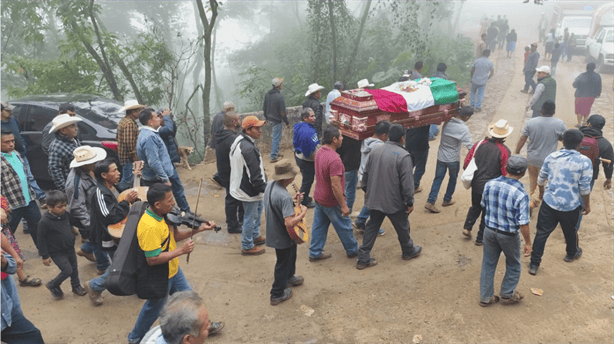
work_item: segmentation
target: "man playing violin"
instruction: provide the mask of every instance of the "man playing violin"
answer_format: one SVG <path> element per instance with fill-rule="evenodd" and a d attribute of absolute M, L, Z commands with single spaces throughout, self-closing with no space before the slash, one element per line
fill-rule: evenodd
<path fill-rule="evenodd" d="M 292 228 L 304 219 L 307 209 L 305 205 L 300 205 L 300 214 L 295 212 L 295 208 L 292 198 L 286 188 L 293 182 L 295 177 L 299 172 L 298 168 L 292 165 L 289 160 L 284 159 L 277 162 L 274 167 L 273 181 L 267 185 L 263 198 L 266 218 L 266 245 L 275 249 L 277 258 L 274 275 L 274 282 L 271 290 L 270 305 L 277 305 L 293 297 L 291 287 L 302 285 L 305 280 L 300 276 L 295 275 L 295 269 L 297 253 L 297 244 L 291 239 L 287 228 Z M 301 194 L 297 193 L 295 201 L 299 206 Z"/>

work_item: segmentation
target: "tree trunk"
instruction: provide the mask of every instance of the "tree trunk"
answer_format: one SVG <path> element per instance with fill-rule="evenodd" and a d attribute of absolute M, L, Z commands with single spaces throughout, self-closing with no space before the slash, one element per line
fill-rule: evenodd
<path fill-rule="evenodd" d="M 332 39 L 333 61 L 333 78 L 332 83 L 336 82 L 337 76 L 337 51 L 336 36 L 336 32 L 334 16 L 334 5 L 332 0 L 327 0 L 328 8 L 328 14 L 330 22 L 331 28 Z"/>
<path fill-rule="evenodd" d="M 198 7 L 200 17 L 204 30 L 204 37 L 205 43 L 203 56 L 205 64 L 205 82 L 203 88 L 203 93 L 202 97 L 203 101 L 203 121 L 205 136 L 205 140 L 209 133 L 210 125 L 210 103 L 211 81 L 211 50 L 212 44 L 211 40 L 212 32 L 218 13 L 218 4 L 217 0 L 209 0 L 209 5 L 211 12 L 211 19 L 207 18 L 206 13 L 201 0 L 196 0 Z"/>
<path fill-rule="evenodd" d="M 192 74 L 192 79 L 194 89 L 200 85 L 200 76 L 202 71 L 203 65 L 203 60 L 199 58 L 195 58 L 195 63 Z M 196 2 L 194 2 L 194 17 L 196 28 L 197 28 L 198 36 L 201 40 L 204 35 L 204 32 L 202 27 L 200 21 L 198 6 Z M 201 106 L 200 102 L 202 101 L 202 97 L 197 97 L 193 99 L 194 103 L 194 108 L 198 110 Z M 199 52 L 201 56 L 203 55 L 202 51 L 203 47 L 199 47 Z"/>
<path fill-rule="evenodd" d="M 217 37 L 217 29 L 214 28 L 213 35 L 213 41 L 211 51 L 211 60 L 212 76 L 213 84 L 215 87 L 216 102 L 216 106 L 222 108 L 224 101 L 224 97 L 223 92 L 217 81 L 217 78 L 215 64 L 216 39 Z"/>
<path fill-rule="evenodd" d="M 357 56 L 358 50 L 360 43 L 363 31 L 368 15 L 372 0 L 368 0 L 365 5 L 365 7 L 363 11 L 361 20 L 359 28 L 355 42 L 353 51 L 351 55 L 350 54 L 350 59 L 345 73 L 342 81 L 347 83 L 348 77 L 350 74 Z"/>

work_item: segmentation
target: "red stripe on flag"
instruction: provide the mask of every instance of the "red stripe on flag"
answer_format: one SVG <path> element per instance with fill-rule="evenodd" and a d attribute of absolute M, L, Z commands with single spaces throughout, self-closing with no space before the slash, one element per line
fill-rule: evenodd
<path fill-rule="evenodd" d="M 407 103 L 404 97 L 399 94 L 384 90 L 380 89 L 365 89 L 365 91 L 371 94 L 377 105 L 380 110 L 385 112 L 396 113 L 408 113 Z"/>

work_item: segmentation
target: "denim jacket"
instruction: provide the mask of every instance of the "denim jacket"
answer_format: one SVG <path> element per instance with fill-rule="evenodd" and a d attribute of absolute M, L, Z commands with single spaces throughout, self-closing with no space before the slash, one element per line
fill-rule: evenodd
<path fill-rule="evenodd" d="M 0 283 L 2 284 L 1 293 L 1 310 L 2 314 L 1 329 L 3 332 L 5 328 L 12 326 L 12 314 L 14 313 L 21 312 L 20 302 L 16 286 L 11 275 L 16 273 L 17 269 L 17 264 L 10 254 L 5 253 L 5 257 L 7 258 L 8 262 L 7 268 L 3 272 L 10 274 Z"/>
<path fill-rule="evenodd" d="M 174 166 L 171 161 L 167 148 L 159 134 L 150 127 L 141 127 L 137 142 L 137 155 L 144 163 L 142 171 L 142 179 L 149 181 L 159 181 L 164 183 L 168 182 L 170 177 L 174 174 Z"/>

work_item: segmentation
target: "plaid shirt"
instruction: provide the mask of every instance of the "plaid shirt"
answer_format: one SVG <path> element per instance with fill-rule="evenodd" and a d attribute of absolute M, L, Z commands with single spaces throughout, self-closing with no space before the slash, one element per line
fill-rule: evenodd
<path fill-rule="evenodd" d="M 75 149 L 81 145 L 80 141 L 77 139 L 69 138 L 63 134 L 56 133 L 55 138 L 49 146 L 49 157 L 48 171 L 54 184 L 59 190 L 65 190 L 66 179 L 70 171 L 70 163 L 73 159 L 73 153 Z"/>
<path fill-rule="evenodd" d="M 122 164 L 129 162 L 130 160 L 135 161 L 139 160 L 136 152 L 137 142 L 139 131 L 138 126 L 135 120 L 127 116 L 120 121 L 118 125 L 116 138 L 118 143 L 118 154 Z"/>
<path fill-rule="evenodd" d="M 520 226 L 529 224 L 529 197 L 522 184 L 517 180 L 503 176 L 501 176 L 486 183 L 482 198 L 481 205 L 485 210 L 485 223 L 487 227 L 506 232 L 515 233 L 519 231 Z"/>
<path fill-rule="evenodd" d="M 1 179 L 2 194 L 6 199 L 11 210 L 26 206 L 26 197 L 24 196 L 21 181 L 17 173 L 9 162 L 5 157 L 0 155 Z M 36 199 L 33 189 L 28 185 L 30 196 L 30 200 Z M 18 158 L 23 164 L 23 160 L 19 154 L 15 151 Z M 25 164 L 23 166 L 25 175 L 27 176 L 27 172 Z"/>

